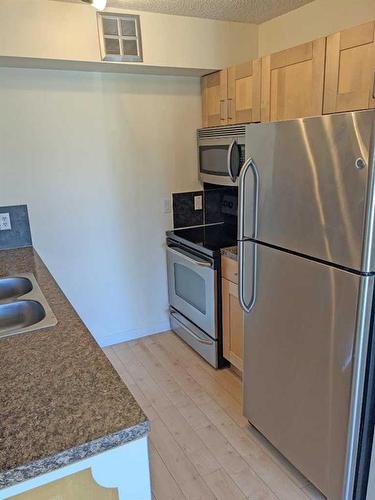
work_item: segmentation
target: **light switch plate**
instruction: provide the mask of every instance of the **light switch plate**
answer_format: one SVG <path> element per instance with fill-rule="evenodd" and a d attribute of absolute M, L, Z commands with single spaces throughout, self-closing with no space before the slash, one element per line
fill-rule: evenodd
<path fill-rule="evenodd" d="M 171 205 L 171 199 L 169 198 L 163 198 L 163 213 L 166 214 L 170 214 L 172 210 Z"/>
<path fill-rule="evenodd" d="M 0 213 L 0 230 L 11 230 L 11 224 L 10 217 L 9 213 Z"/>
<path fill-rule="evenodd" d="M 194 196 L 194 209 L 197 210 L 202 210 L 202 195 L 198 195 Z"/>

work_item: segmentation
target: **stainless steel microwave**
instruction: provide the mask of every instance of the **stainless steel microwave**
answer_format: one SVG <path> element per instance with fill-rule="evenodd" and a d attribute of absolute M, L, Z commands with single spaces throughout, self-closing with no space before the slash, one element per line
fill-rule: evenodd
<path fill-rule="evenodd" d="M 221 185 L 232 186 L 238 185 L 238 180 L 241 168 L 246 159 L 245 144 L 245 125 L 231 125 L 225 126 L 199 129 L 197 132 L 198 150 L 199 177 L 202 182 Z"/>

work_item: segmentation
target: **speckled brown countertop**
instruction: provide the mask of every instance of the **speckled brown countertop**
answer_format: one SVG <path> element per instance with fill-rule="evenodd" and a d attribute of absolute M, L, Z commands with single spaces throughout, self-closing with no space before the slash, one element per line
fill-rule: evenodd
<path fill-rule="evenodd" d="M 59 322 L 53 327 L 0 339 L 0 489 L 19 482 L 144 436 L 150 430 L 147 418 L 106 357 L 59 288 L 35 251 L 31 248 L 0 251 L 0 276 L 32 272 Z"/>
<path fill-rule="evenodd" d="M 234 260 L 238 260 L 238 247 L 236 246 L 231 246 L 233 247 L 228 247 L 221 249 L 221 254 L 226 256 Z"/>

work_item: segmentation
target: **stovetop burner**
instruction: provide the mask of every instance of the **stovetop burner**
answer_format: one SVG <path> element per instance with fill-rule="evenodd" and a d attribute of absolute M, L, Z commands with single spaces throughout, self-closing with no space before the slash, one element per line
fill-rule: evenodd
<path fill-rule="evenodd" d="M 186 245 L 194 248 L 208 255 L 214 256 L 220 253 L 221 248 L 233 246 L 237 244 L 237 227 L 235 224 L 221 223 L 216 224 L 206 225 L 191 228 L 177 229 L 171 231 L 167 231 L 167 237 Z"/>

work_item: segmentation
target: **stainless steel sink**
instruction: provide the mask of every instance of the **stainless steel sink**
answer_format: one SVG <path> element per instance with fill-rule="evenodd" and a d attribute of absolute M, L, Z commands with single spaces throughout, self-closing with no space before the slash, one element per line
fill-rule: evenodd
<path fill-rule="evenodd" d="M 39 302 L 30 300 L 19 300 L 11 303 L 0 304 L 0 335 L 4 332 L 23 329 L 36 324 L 45 318 L 46 313 L 43 307 Z"/>
<path fill-rule="evenodd" d="M 0 278 L 0 302 L 11 299 L 15 299 L 28 293 L 32 290 L 33 286 L 31 280 L 25 277 L 9 277 L 5 278 Z"/>
<path fill-rule="evenodd" d="M 37 282 L 34 275 L 30 273 L 7 277 L 0 279 L 0 338 L 3 337 L 32 331 L 53 326 L 57 324 L 57 320 L 50 307 Z"/>

